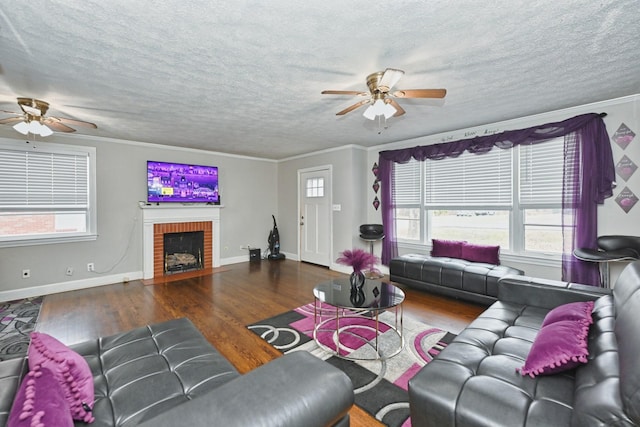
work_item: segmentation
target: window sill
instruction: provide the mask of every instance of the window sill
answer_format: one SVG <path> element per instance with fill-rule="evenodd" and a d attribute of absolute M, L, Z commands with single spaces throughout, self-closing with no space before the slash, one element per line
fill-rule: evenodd
<path fill-rule="evenodd" d="M 87 241 L 93 241 L 97 240 L 97 234 L 84 234 L 82 235 L 66 236 L 30 238 L 15 240 L 0 240 L 0 248 L 19 247 L 52 244 L 67 243 Z"/>

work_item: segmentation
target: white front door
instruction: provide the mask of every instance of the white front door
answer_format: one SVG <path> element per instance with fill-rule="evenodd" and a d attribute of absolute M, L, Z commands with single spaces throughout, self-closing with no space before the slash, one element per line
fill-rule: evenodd
<path fill-rule="evenodd" d="M 305 170 L 299 172 L 300 228 L 300 260 L 324 266 L 330 266 L 331 258 L 330 244 L 331 240 L 331 168 L 321 168 L 316 170 Z"/>

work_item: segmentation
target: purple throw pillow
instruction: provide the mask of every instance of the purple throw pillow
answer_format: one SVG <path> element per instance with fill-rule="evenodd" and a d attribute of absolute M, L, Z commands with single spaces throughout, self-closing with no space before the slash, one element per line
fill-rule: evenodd
<path fill-rule="evenodd" d="M 58 382 L 52 372 L 48 369 L 35 366 L 23 379 L 15 398 L 10 412 L 7 427 L 30 427 L 34 426 L 49 427 L 74 427 L 68 403 Z"/>
<path fill-rule="evenodd" d="M 589 324 L 593 324 L 592 314 L 594 303 L 592 300 L 587 302 L 575 302 L 561 305 L 551 310 L 545 317 L 541 327 L 543 327 L 556 322 L 566 320 L 581 320 L 585 321 Z"/>
<path fill-rule="evenodd" d="M 482 245 L 463 242 L 461 249 L 461 258 L 473 262 L 479 262 L 497 265 L 500 264 L 499 256 L 500 250 L 500 246 Z"/>
<path fill-rule="evenodd" d="M 460 241 L 443 240 L 437 239 L 432 239 L 432 247 L 431 256 L 436 257 L 442 257 L 461 258 L 462 254 L 462 246 L 464 242 Z"/>
<path fill-rule="evenodd" d="M 532 345 L 524 365 L 517 369 L 522 375 L 528 375 L 533 378 L 537 375 L 548 375 L 572 369 L 579 365 L 587 362 L 588 351 L 587 344 L 587 338 L 590 324 L 583 320 L 562 320 L 548 325 L 540 329 Z"/>
<path fill-rule="evenodd" d="M 86 360 L 81 356 L 56 339 L 44 333 L 32 332 L 28 355 L 29 366 L 31 370 L 36 366 L 50 369 L 57 380 L 69 405 L 71 415 L 73 419 L 89 423 L 94 421 L 91 411 L 94 401 L 94 391 L 93 376 Z"/>

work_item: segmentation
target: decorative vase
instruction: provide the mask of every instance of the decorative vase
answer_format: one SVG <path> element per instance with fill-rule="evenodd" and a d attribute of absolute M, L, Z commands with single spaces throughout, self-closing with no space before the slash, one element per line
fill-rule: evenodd
<path fill-rule="evenodd" d="M 365 297 L 364 292 L 361 287 L 351 287 L 350 300 L 351 304 L 352 302 L 353 307 L 362 307 L 365 301 Z"/>
<path fill-rule="evenodd" d="M 365 281 L 365 276 L 363 272 L 361 271 L 353 271 L 350 276 L 350 280 L 351 290 L 355 289 L 360 288 L 364 285 Z"/>

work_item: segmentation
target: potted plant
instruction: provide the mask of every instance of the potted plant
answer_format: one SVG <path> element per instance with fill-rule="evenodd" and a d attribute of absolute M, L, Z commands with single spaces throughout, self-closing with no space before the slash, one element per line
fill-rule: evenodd
<path fill-rule="evenodd" d="M 370 272 L 377 272 L 374 265 L 379 261 L 378 257 L 362 249 L 355 249 L 351 250 L 346 250 L 340 253 L 340 257 L 335 262 L 352 267 L 353 271 L 350 276 L 350 282 L 352 287 L 361 287 L 364 283 L 365 279 L 365 275 L 363 271 L 365 269 Z"/>

